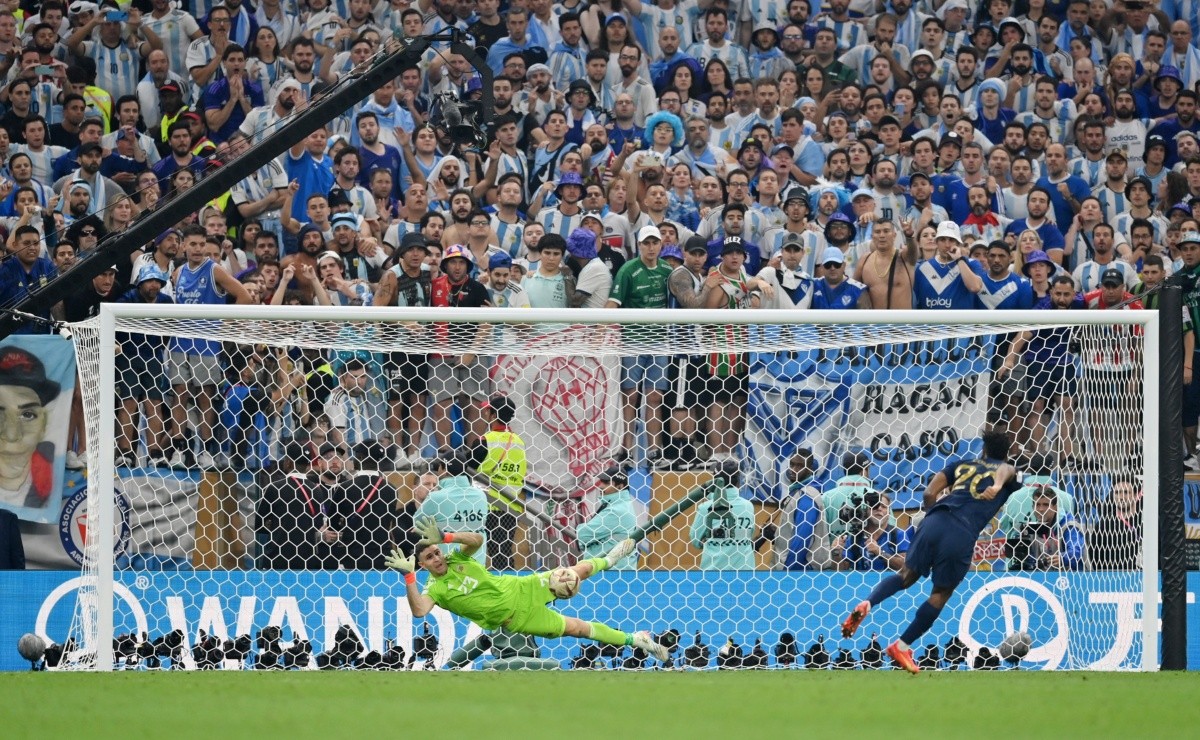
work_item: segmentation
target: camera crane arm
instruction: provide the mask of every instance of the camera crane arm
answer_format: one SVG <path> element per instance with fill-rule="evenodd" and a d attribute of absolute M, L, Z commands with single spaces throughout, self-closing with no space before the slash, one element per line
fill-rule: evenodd
<path fill-rule="evenodd" d="M 79 290 L 116 262 L 149 243 L 159 234 L 179 222 L 183 216 L 201 208 L 211 200 L 232 189 L 238 182 L 284 153 L 390 80 L 396 78 L 405 67 L 435 43 L 449 42 L 451 52 L 465 57 L 483 80 L 478 121 L 484 124 L 491 119 L 493 110 L 492 87 L 493 73 L 486 63 L 466 41 L 465 33 L 452 26 L 441 32 L 411 39 L 388 51 L 397 41 L 393 39 L 366 68 L 352 70 L 346 78 L 347 82 L 318 97 L 306 109 L 295 114 L 293 120 L 241 155 L 213 171 L 190 188 L 160 202 L 153 210 L 143 213 L 126 230 L 105 236 L 91 254 L 84 257 L 65 275 L 61 275 L 12 306 L 0 309 L 0 341 L 10 335 L 27 319 L 48 309 Z M 456 121 L 456 136 L 471 121 Z"/>

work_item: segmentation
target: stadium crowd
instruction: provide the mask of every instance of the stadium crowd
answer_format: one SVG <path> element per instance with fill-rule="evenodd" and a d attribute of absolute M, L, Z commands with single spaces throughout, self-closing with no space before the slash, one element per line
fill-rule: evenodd
<path fill-rule="evenodd" d="M 402 73 L 297 145 L 97 278 L 54 311 L 67 321 L 87 318 L 102 301 L 365 306 L 778 309 L 1104 309 L 1155 304 L 1154 287 L 1175 273 L 1188 279 L 1187 432 L 1193 454 L 1200 385 L 1192 382 L 1192 326 L 1200 317 L 1200 120 L 1196 116 L 1200 69 L 1200 5 L 1179 0 L 831 0 L 823 7 L 806 0 L 456 0 L 251 0 L 21 2 L 10 0 L 0 10 L 0 163 L 0 219 L 10 253 L 0 266 L 0 306 L 65 272 L 102 240 L 272 133 L 396 36 L 405 39 L 459 27 L 492 70 L 495 108 L 482 148 L 455 143 L 435 115 L 440 95 L 477 100 L 482 82 L 467 60 L 441 43 L 414 57 Z M 393 464 L 416 469 L 456 439 L 481 440 L 487 432 L 488 359 L 230 349 L 212 341 L 126 336 L 120 354 L 121 463 L 206 467 L 256 456 L 249 417 L 265 415 L 276 446 L 258 457 L 282 458 L 283 443 L 307 431 L 315 451 L 378 444 Z M 666 358 L 626 357 L 621 367 L 627 447 L 659 469 L 730 460 L 742 430 L 748 368 L 742 355 L 721 355 L 671 365 Z M 1085 376 L 1105 379 L 1107 393 L 1136 398 L 1136 361 L 1120 351 L 1076 355 L 1067 336 L 1047 330 L 1018 336 L 997 355 L 998 398 L 1007 406 L 1019 451 L 1052 453 L 1071 466 L 1087 454 L 1069 432 Z M 1099 452 L 1119 468 L 1137 453 L 1098 439 Z M 1057 441 L 1042 438 L 1055 408 L 1066 418 Z"/>

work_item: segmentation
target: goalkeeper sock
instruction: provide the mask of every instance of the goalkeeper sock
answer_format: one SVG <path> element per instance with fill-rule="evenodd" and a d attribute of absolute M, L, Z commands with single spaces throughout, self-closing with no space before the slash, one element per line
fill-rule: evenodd
<path fill-rule="evenodd" d="M 632 645 L 633 640 L 632 635 L 612 628 L 598 622 L 591 622 L 589 638 L 595 641 L 610 645 L 623 646 Z"/>
<path fill-rule="evenodd" d="M 937 607 L 926 601 L 919 606 L 913 620 L 899 639 L 904 643 L 910 645 L 917 641 L 934 623 L 942 611 L 942 607 Z"/>
<path fill-rule="evenodd" d="M 598 557 L 594 558 L 590 558 L 585 562 L 589 562 L 593 568 L 593 575 L 608 569 L 610 565 L 607 559 L 602 557 Z"/>
<path fill-rule="evenodd" d="M 892 574 L 882 579 L 872 590 L 868 596 L 868 601 L 873 608 L 883 601 L 892 596 L 903 588 L 903 578 L 898 574 Z"/>

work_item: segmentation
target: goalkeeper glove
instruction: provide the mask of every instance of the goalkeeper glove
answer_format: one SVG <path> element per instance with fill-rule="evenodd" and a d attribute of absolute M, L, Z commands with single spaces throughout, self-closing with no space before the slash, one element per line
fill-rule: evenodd
<path fill-rule="evenodd" d="M 385 558 L 383 562 L 388 567 L 400 571 L 406 575 L 415 573 L 416 567 L 415 557 L 411 555 L 403 555 L 398 549 L 393 549 L 390 555 Z"/>
<path fill-rule="evenodd" d="M 413 530 L 420 535 L 418 546 L 425 546 L 431 544 L 440 544 L 446 541 L 445 536 L 439 527 L 435 519 L 431 517 L 424 517 L 418 521 Z"/>

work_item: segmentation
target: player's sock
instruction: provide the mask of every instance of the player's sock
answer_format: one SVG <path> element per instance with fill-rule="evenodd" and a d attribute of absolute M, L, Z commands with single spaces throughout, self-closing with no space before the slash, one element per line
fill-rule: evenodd
<path fill-rule="evenodd" d="M 610 566 L 609 562 L 605 557 L 588 558 L 585 562 L 589 562 L 593 568 L 592 575 L 596 574 L 608 569 Z"/>
<path fill-rule="evenodd" d="M 633 639 L 632 635 L 619 630 L 614 629 L 598 622 L 590 622 L 590 639 L 606 644 L 621 646 L 625 646 L 632 645 Z"/>
<path fill-rule="evenodd" d="M 926 601 L 919 606 L 913 620 L 902 634 L 900 640 L 904 643 L 910 645 L 917 641 L 934 623 L 942 611 L 942 607 L 937 607 Z"/>
<path fill-rule="evenodd" d="M 868 600 L 872 607 L 876 606 L 880 603 L 893 595 L 903 589 L 903 578 L 898 574 L 892 574 L 881 580 L 872 590 L 868 596 Z"/>

